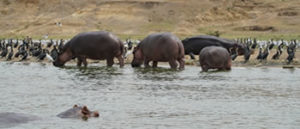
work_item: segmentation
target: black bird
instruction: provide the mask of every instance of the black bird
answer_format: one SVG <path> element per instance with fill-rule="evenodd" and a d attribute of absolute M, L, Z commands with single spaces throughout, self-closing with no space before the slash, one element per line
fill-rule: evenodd
<path fill-rule="evenodd" d="M 255 37 L 252 45 L 251 48 L 251 49 L 255 49 L 257 45 L 257 42 Z"/>
<path fill-rule="evenodd" d="M 3 46 L 1 39 L 0 41 L 0 52 L 2 50 L 4 45 Z"/>
<path fill-rule="evenodd" d="M 61 52 L 63 48 L 64 44 L 64 40 L 62 39 L 61 38 L 60 43 L 58 47 L 59 52 Z"/>
<path fill-rule="evenodd" d="M 7 59 L 7 61 L 12 59 L 14 52 L 13 53 L 13 49 L 14 48 L 10 47 L 11 49 L 9 54 L 8 55 L 6 61 Z"/>
<path fill-rule="evenodd" d="M 12 39 L 9 39 L 7 45 L 5 46 L 9 47 L 7 46 L 13 47 L 12 42 L 13 44 Z"/>
<path fill-rule="evenodd" d="M 245 63 L 249 60 L 251 55 L 251 51 L 248 45 L 244 48 L 244 55 Z"/>
<path fill-rule="evenodd" d="M 280 44 L 277 49 L 276 53 L 272 56 L 272 59 L 275 60 L 279 59 L 279 58 L 282 53 L 282 45 Z"/>
<path fill-rule="evenodd" d="M 24 51 L 22 54 L 23 57 L 22 58 L 20 61 L 26 60 L 28 55 L 27 51 Z"/>
<path fill-rule="evenodd" d="M 57 51 L 55 44 L 53 48 L 50 52 L 50 56 L 54 59 L 52 60 L 56 60 L 56 59 L 58 56 L 58 49 Z"/>
<path fill-rule="evenodd" d="M 24 39 L 23 40 L 23 45 L 27 48 L 25 49 L 29 49 L 29 42 Z"/>
<path fill-rule="evenodd" d="M 20 45 L 20 46 L 17 53 L 15 54 L 15 58 L 18 58 L 20 56 L 18 55 L 23 55 L 24 54 L 26 50 L 25 49 L 26 46 L 24 45 Z"/>
<path fill-rule="evenodd" d="M 282 52 L 282 49 L 284 45 L 284 43 L 281 43 L 278 47 L 280 54 L 281 56 Z M 280 49 L 279 50 L 279 48 L 280 48 Z"/>
<path fill-rule="evenodd" d="M 6 46 L 2 49 L 2 53 L 0 54 L 1 58 L 6 57 L 6 56 L 8 52 L 7 46 Z"/>
<path fill-rule="evenodd" d="M 131 40 L 127 40 L 128 50 L 131 50 L 132 48 L 133 43 L 132 42 Z"/>
<path fill-rule="evenodd" d="M 275 60 L 279 59 L 280 53 L 280 51 L 278 49 L 276 52 L 272 57 L 273 60 Z"/>
<path fill-rule="evenodd" d="M 47 54 L 45 49 L 44 48 L 38 57 L 39 60 L 44 60 L 45 56 L 46 58 L 46 54 Z"/>
<path fill-rule="evenodd" d="M 14 48 L 17 48 L 18 44 L 19 44 L 19 40 L 17 39 L 16 43 L 14 44 Z"/>
<path fill-rule="evenodd" d="M 267 46 L 262 54 L 262 60 L 266 60 L 269 54 L 269 46 Z"/>
<path fill-rule="evenodd" d="M 274 43 L 272 38 L 269 45 L 269 50 L 270 50 L 274 47 Z"/>
<path fill-rule="evenodd" d="M 37 57 L 41 54 L 42 50 L 38 49 L 34 49 L 36 50 L 33 50 L 31 54 L 33 55 L 31 56 Z"/>
<path fill-rule="evenodd" d="M 194 60 L 196 59 L 194 54 L 191 52 L 190 51 L 189 55 L 193 61 Z"/>
<path fill-rule="evenodd" d="M 262 52 L 262 48 L 260 46 L 259 51 L 259 53 L 257 57 L 256 58 L 257 60 L 261 60 L 262 58 L 263 53 Z"/>
<path fill-rule="evenodd" d="M 53 44 L 53 40 L 51 38 L 49 43 L 48 41 L 47 47 L 50 48 Z"/>
<path fill-rule="evenodd" d="M 294 45 L 289 45 L 287 49 L 288 57 L 287 58 L 288 62 L 286 63 L 290 64 L 293 60 L 293 59 L 295 56 L 295 50 L 296 46 Z"/>

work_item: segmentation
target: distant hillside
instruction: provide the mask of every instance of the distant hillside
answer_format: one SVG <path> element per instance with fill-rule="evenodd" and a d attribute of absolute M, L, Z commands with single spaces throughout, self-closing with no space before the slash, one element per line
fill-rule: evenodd
<path fill-rule="evenodd" d="M 300 38 L 300 0 L 0 0 L 0 36 L 7 36 L 12 37 L 29 35 L 30 36 L 41 36 L 47 34 L 54 37 L 69 37 L 81 32 L 99 30 L 107 30 L 124 37 L 130 36 L 135 37 L 141 37 L 153 32 L 168 31 L 172 32 L 182 37 L 192 35 L 218 33 L 226 37 L 253 36 L 283 36 Z"/>

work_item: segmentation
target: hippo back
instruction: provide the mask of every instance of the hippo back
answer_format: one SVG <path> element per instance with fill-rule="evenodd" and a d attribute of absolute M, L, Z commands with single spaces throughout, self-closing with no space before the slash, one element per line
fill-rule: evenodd
<path fill-rule="evenodd" d="M 0 113 L 0 128 L 6 128 L 15 126 L 19 124 L 26 123 L 30 121 L 38 120 L 39 118 L 35 116 L 31 115 L 30 115 L 19 113 L 6 112 L 4 113 Z"/>
<path fill-rule="evenodd" d="M 206 47 L 202 49 L 199 55 L 201 65 L 205 64 L 212 68 L 220 68 L 224 67 L 227 63 L 229 61 L 231 61 L 229 53 L 225 48 L 221 47 L 209 46 L 211 47 Z"/>
<path fill-rule="evenodd" d="M 80 55 L 80 56 L 84 55 L 88 58 L 95 59 L 106 59 L 106 57 L 116 56 L 117 55 L 121 55 L 123 52 L 124 47 L 123 44 L 116 36 L 109 32 L 103 31 L 95 31 L 93 32 L 84 32 L 77 35 L 70 40 L 63 48 L 63 50 L 69 49 L 70 48 L 75 57 Z"/>
<path fill-rule="evenodd" d="M 57 115 L 58 117 L 63 118 L 80 118 L 81 116 L 81 107 L 74 107 L 72 108 L 67 110 Z"/>
<path fill-rule="evenodd" d="M 192 38 L 187 38 L 183 40 L 182 41 L 185 50 L 185 54 L 193 53 L 194 54 L 199 54 L 201 50 L 205 47 L 210 46 L 220 46 L 225 48 L 228 49 L 238 44 L 235 41 L 226 39 L 213 36 L 205 35 L 199 35 L 201 36 L 190 37 Z"/>
<path fill-rule="evenodd" d="M 184 49 L 182 44 L 178 37 L 170 33 L 156 33 L 150 35 L 143 40 L 141 42 L 139 45 L 145 57 L 148 57 L 158 61 L 167 61 L 171 58 L 176 58 L 174 59 L 180 58 L 184 56 Z"/>

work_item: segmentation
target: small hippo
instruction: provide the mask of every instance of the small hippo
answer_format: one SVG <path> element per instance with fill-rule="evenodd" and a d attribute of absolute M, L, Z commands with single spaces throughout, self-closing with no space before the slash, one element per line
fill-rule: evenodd
<path fill-rule="evenodd" d="M 36 116 L 30 115 L 19 113 L 7 112 L 3 112 L 5 113 L 0 113 L 0 128 L 7 128 L 19 125 L 20 124 L 26 123 L 32 121 L 40 119 Z"/>
<path fill-rule="evenodd" d="M 61 113 L 57 115 L 58 117 L 63 118 L 81 118 L 85 120 L 86 120 L 90 117 L 99 117 L 99 113 L 96 111 L 90 111 L 86 106 L 82 106 L 74 105 L 73 108 L 69 109 L 68 110 Z"/>
<path fill-rule="evenodd" d="M 211 47 L 206 47 L 202 49 L 199 55 L 200 60 L 200 64 L 202 68 L 203 71 L 206 72 L 208 71 L 208 69 L 228 70 L 232 69 L 231 68 L 231 58 L 229 53 L 226 48 L 214 46 L 209 46 Z"/>

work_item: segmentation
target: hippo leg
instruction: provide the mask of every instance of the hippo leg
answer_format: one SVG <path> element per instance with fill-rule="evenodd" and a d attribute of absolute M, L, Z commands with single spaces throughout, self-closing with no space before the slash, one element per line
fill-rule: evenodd
<path fill-rule="evenodd" d="M 86 58 L 82 57 L 78 57 L 77 60 L 78 58 L 77 65 L 79 67 L 81 67 L 82 63 L 84 64 L 84 67 L 87 67 L 87 63 Z"/>
<path fill-rule="evenodd" d="M 208 69 L 207 65 L 201 65 L 201 67 L 203 72 L 207 72 L 208 70 Z"/>
<path fill-rule="evenodd" d="M 229 59 L 225 64 L 225 66 L 224 66 L 226 70 L 231 70 L 231 60 Z"/>
<path fill-rule="evenodd" d="M 158 63 L 157 61 L 153 61 L 152 67 L 155 68 L 157 67 Z"/>
<path fill-rule="evenodd" d="M 224 68 L 217 68 L 219 72 L 220 71 L 224 71 L 226 69 Z"/>
<path fill-rule="evenodd" d="M 169 65 L 170 65 L 172 69 L 176 69 L 178 64 L 177 64 L 176 60 L 172 59 L 170 60 L 169 61 Z"/>
<path fill-rule="evenodd" d="M 120 64 L 121 69 L 124 65 L 124 57 L 123 59 L 122 55 L 118 56 L 117 57 L 118 60 Z"/>
<path fill-rule="evenodd" d="M 224 66 L 225 71 L 226 70 L 231 70 L 231 65 L 227 64 Z"/>
<path fill-rule="evenodd" d="M 151 61 L 147 58 L 145 58 L 144 63 L 145 68 L 149 68 L 150 67 L 149 63 Z"/>
<path fill-rule="evenodd" d="M 77 58 L 77 66 L 80 67 L 81 67 L 82 63 L 82 59 L 81 58 Z"/>
<path fill-rule="evenodd" d="M 86 58 L 82 58 L 82 61 L 84 65 L 84 67 L 87 67 L 87 62 Z"/>
<path fill-rule="evenodd" d="M 114 63 L 114 62 L 113 58 L 107 58 L 107 66 L 112 67 L 112 66 Z"/>
<path fill-rule="evenodd" d="M 180 70 L 184 69 L 184 67 L 185 63 L 184 58 L 181 58 L 177 60 L 179 63 L 179 69 L 182 69 Z"/>

